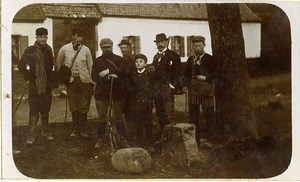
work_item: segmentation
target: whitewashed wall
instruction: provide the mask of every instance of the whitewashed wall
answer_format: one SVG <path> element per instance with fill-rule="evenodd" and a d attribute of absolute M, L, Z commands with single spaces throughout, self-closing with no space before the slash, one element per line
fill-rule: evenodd
<path fill-rule="evenodd" d="M 52 19 L 48 18 L 46 19 L 45 19 L 43 23 L 13 23 L 12 26 L 12 30 L 11 34 L 14 35 L 28 36 L 28 42 L 29 46 L 34 44 L 34 43 L 36 40 L 35 30 L 38 28 L 43 27 L 47 29 L 48 31 L 48 37 L 47 44 L 53 47 L 53 28 Z"/>
<path fill-rule="evenodd" d="M 104 17 L 97 27 L 98 37 L 99 42 L 103 38 L 108 37 L 112 39 L 114 43 L 113 50 L 115 54 L 121 55 L 118 45 L 123 36 L 140 36 L 141 46 L 141 53 L 145 54 L 151 64 L 153 56 L 157 51 L 155 43 L 153 42 L 156 34 L 163 32 L 168 36 L 172 36 L 179 35 L 185 37 L 185 49 L 187 49 L 187 41 L 186 37 L 193 35 L 202 35 L 206 37 L 206 52 L 210 54 L 212 53 L 210 32 L 208 22 L 206 21 L 173 20 L 148 19 L 118 18 Z M 243 32 L 245 39 L 245 43 L 246 57 L 260 57 L 260 24 L 248 23 L 242 23 Z M 96 56 L 102 55 L 101 49 L 97 49 Z M 182 58 L 182 62 L 186 62 L 187 57 Z M 185 50 L 185 54 L 188 52 Z"/>

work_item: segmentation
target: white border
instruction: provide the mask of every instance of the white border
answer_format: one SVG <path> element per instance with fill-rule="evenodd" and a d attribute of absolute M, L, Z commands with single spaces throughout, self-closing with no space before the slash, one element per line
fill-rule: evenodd
<path fill-rule="evenodd" d="M 1 31 L 2 65 L 1 64 L 2 72 L 2 101 L 1 110 L 2 108 L 1 119 L 1 152 L 2 150 L 1 161 L 2 169 L 0 173 L 1 175 L 1 179 L 9 180 L 18 179 L 29 179 L 18 171 L 18 170 L 15 166 L 12 155 L 12 138 L 11 133 L 12 129 L 11 112 L 11 71 L 11 54 L 10 56 L 11 48 L 11 34 L 12 20 L 17 11 L 18 11 L 23 7 L 29 4 L 36 3 L 98 3 L 111 2 L 115 3 L 144 2 L 140 0 L 127 1 L 125 0 L 106 1 L 108 0 L 99 1 L 91 0 L 82 1 L 84 0 L 67 0 L 63 1 L 55 0 L 50 1 L 44 0 L 36 1 L 32 0 L 22 1 L 2 0 L 1 13 L 2 22 Z M 241 3 L 268 3 L 273 4 L 281 8 L 287 15 L 290 21 L 292 46 L 292 132 L 293 136 L 292 145 L 293 149 L 292 154 L 292 159 L 290 165 L 286 171 L 282 174 L 273 178 L 265 179 L 268 180 L 300 180 L 299 163 L 300 165 L 300 127 L 299 118 L 300 90 L 299 74 L 300 62 L 300 39 L 298 35 L 300 31 L 300 21 L 298 20 L 300 17 L 300 3 L 296 1 L 274 2 L 276 1 L 235 1 L 231 0 L 223 1 L 207 1 L 187 0 L 183 1 L 171 0 L 151 0 L 146 3 L 159 3 L 163 2 L 170 3 L 188 3 L 223 2 L 234 3 L 232 2 Z"/>

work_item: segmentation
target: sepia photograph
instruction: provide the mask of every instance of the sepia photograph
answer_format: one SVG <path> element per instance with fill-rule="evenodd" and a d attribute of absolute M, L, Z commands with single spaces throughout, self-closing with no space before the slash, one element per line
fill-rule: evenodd
<path fill-rule="evenodd" d="M 7 47 L 5 66 L 1 62 L 3 95 L 2 108 L 2 126 L 8 123 L 5 129 L 6 135 L 2 135 L 2 146 L 6 144 L 2 158 L 8 149 L 12 152 L 6 156 L 12 159 L 12 164 L 24 179 L 137 179 L 149 180 L 251 179 L 266 179 L 275 178 L 285 173 L 290 166 L 295 149 L 295 128 L 293 103 L 298 96 L 293 93 L 293 39 L 296 35 L 293 31 L 290 18 L 284 10 L 275 4 L 247 2 L 239 3 L 175 2 L 143 2 L 52 3 L 34 3 L 21 6 L 12 16 L 9 25 L 1 29 L 7 28 L 6 39 L 2 39 L 2 48 Z M 7 166 L 2 172 L 9 171 Z M 3 159 L 2 167 L 7 159 Z M 12 178 L 14 174 L 7 174 Z"/>

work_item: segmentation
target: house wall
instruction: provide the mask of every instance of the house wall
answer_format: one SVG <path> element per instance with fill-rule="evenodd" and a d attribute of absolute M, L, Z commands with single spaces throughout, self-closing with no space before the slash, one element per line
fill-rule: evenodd
<path fill-rule="evenodd" d="M 46 19 L 45 19 L 43 23 L 13 23 L 12 26 L 12 33 L 10 34 L 15 35 L 28 36 L 28 43 L 29 45 L 33 45 L 36 39 L 35 30 L 40 27 L 43 27 L 47 29 L 48 31 L 48 38 L 47 42 L 49 46 L 53 47 L 53 28 L 52 19 L 48 18 Z"/>
<path fill-rule="evenodd" d="M 156 34 L 163 32 L 168 36 L 172 36 L 179 35 L 185 37 L 185 56 L 187 53 L 187 36 L 198 35 L 202 35 L 206 37 L 206 52 L 210 54 L 212 53 L 210 32 L 208 22 L 206 21 L 178 20 L 145 19 L 123 18 L 103 17 L 102 21 L 97 25 L 98 38 L 99 42 L 102 38 L 108 37 L 112 39 L 114 43 L 113 48 L 115 54 L 121 55 L 118 45 L 123 36 L 140 36 L 141 46 L 141 53 L 145 54 L 148 58 L 150 63 L 152 62 L 153 55 L 155 55 L 157 51 L 155 43 L 153 42 Z M 244 23 L 242 24 L 245 43 L 246 57 L 260 57 L 260 23 Z M 102 54 L 101 48 L 96 51 L 97 56 Z M 182 62 L 185 62 L 187 60 L 187 56 L 182 58 Z"/>

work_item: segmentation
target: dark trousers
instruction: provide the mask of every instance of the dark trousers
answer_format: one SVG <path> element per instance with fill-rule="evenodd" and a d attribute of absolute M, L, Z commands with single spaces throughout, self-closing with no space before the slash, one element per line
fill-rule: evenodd
<path fill-rule="evenodd" d="M 138 140 L 142 139 L 144 136 L 143 134 L 145 130 L 145 136 L 148 143 L 149 144 L 153 143 L 152 138 L 152 124 L 151 120 L 152 112 L 152 108 L 148 108 L 147 110 L 132 110 L 132 118 L 133 118 L 132 122 L 135 127 L 133 131 L 133 134 L 137 139 Z"/>
<path fill-rule="evenodd" d="M 154 96 L 153 96 L 156 113 L 156 114 L 158 118 L 161 130 L 162 131 L 166 125 L 170 124 L 170 122 L 174 122 L 173 113 L 174 115 L 174 96 L 168 83 L 156 83 L 154 87 Z"/>
<path fill-rule="evenodd" d="M 214 131 L 215 119 L 215 117 L 214 106 L 210 104 L 209 105 L 203 104 L 202 105 L 198 104 L 189 104 L 189 118 L 191 122 L 191 123 L 195 124 L 196 128 L 196 139 L 198 146 L 200 143 L 200 124 L 199 120 L 200 112 L 200 105 L 202 109 L 204 114 L 206 123 L 207 135 L 208 138 L 212 136 Z M 206 97 L 206 99 L 211 99 L 211 102 L 213 102 L 213 97 Z"/>

